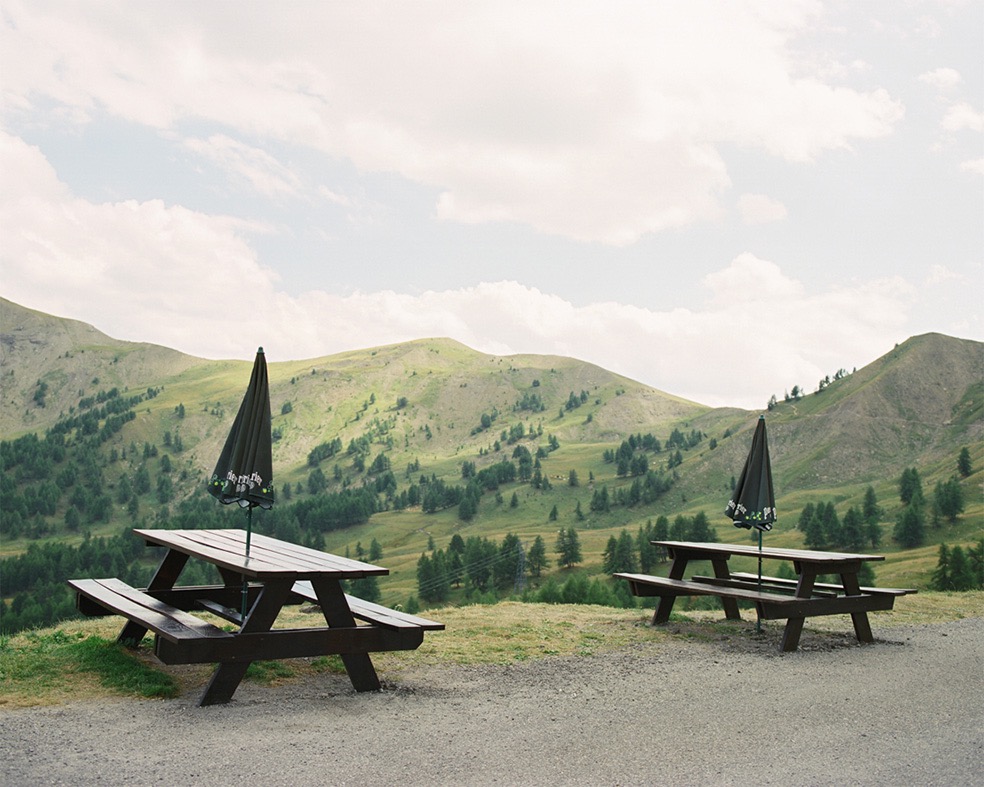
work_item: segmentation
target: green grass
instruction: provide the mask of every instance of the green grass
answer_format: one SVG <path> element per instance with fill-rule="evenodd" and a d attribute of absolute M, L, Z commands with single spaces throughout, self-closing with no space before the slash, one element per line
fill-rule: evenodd
<path fill-rule="evenodd" d="M 172 698 L 179 694 L 179 685 L 172 675 L 143 661 L 131 652 L 112 641 L 96 635 L 86 636 L 81 630 L 70 634 L 60 628 L 39 632 L 29 632 L 17 637 L 5 638 L 0 643 L 0 686 L 14 695 L 60 695 L 94 682 L 109 692 L 148 698 Z"/>

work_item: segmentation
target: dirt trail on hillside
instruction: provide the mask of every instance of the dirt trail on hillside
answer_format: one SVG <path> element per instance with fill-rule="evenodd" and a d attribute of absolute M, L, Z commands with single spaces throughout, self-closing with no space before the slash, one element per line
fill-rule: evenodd
<path fill-rule="evenodd" d="M 662 641 L 593 657 L 552 658 L 506 667 L 431 667 L 406 670 L 380 693 L 355 694 L 344 676 L 321 676 L 275 688 L 246 683 L 228 706 L 195 707 L 196 691 L 173 701 L 102 700 L 57 707 L 0 711 L 0 781 L 9 787 L 24 785 L 278 785 L 624 785 L 659 783 L 675 785 L 789 784 L 802 785 L 978 785 L 984 756 L 984 618 L 950 623 L 882 630 L 875 644 L 859 648 L 844 638 L 829 646 L 782 655 L 768 648 L 724 642 Z"/>

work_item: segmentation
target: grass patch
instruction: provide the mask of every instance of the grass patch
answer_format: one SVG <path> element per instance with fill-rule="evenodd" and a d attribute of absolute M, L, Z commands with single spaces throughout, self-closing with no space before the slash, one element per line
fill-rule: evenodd
<path fill-rule="evenodd" d="M 295 672 L 286 661 L 256 661 L 249 664 L 245 678 L 266 685 L 272 685 L 294 676 Z"/>
<path fill-rule="evenodd" d="M 48 704 L 73 695 L 85 696 L 119 694 L 151 698 L 171 698 L 179 695 L 179 684 L 172 675 L 144 662 L 138 657 L 112 641 L 97 635 L 55 629 L 29 632 L 19 636 L 4 638 L 0 642 L 0 705 Z"/>
<path fill-rule="evenodd" d="M 145 664 L 120 644 L 94 636 L 70 644 L 70 655 L 77 660 L 78 668 L 96 675 L 104 686 L 123 694 L 132 694 L 148 698 L 172 698 L 179 694 L 178 683 L 170 674 Z"/>

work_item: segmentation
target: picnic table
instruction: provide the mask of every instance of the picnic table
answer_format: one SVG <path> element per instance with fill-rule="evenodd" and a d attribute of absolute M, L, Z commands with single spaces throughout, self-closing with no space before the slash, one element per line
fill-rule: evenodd
<path fill-rule="evenodd" d="M 208 705 L 229 702 L 252 661 L 339 654 L 356 691 L 376 691 L 381 687 L 369 653 L 416 649 L 422 643 L 424 631 L 445 629 L 442 624 L 365 601 L 343 592 L 342 581 L 388 574 L 388 569 L 252 533 L 246 555 L 247 532 L 239 529 L 182 530 L 133 529 L 148 544 L 167 549 L 147 588 L 136 589 L 117 579 L 72 579 L 68 583 L 76 592 L 76 606 L 86 616 L 118 614 L 128 619 L 117 641 L 135 649 L 149 630 L 155 634 L 154 653 L 164 664 L 218 663 L 198 705 Z M 320 606 L 325 625 L 301 628 L 272 628 L 284 606 L 308 601 Z M 223 585 L 176 587 L 180 572 L 191 557 L 216 565 Z M 240 628 L 230 632 L 189 613 L 193 610 L 209 612 Z"/>
<path fill-rule="evenodd" d="M 634 596 L 659 598 L 653 619 L 654 625 L 668 622 L 676 596 L 710 595 L 720 597 L 727 619 L 740 619 L 738 600 L 754 603 L 760 620 L 787 619 L 779 649 L 785 652 L 796 651 L 806 617 L 850 613 L 858 642 L 874 642 L 867 615 L 868 611 L 891 610 L 898 596 L 917 592 L 913 589 L 860 587 L 858 574 L 865 562 L 884 560 L 884 556 L 779 548 L 761 548 L 750 545 L 668 541 L 652 541 L 652 545 L 665 549 L 671 561 L 668 578 L 620 572 L 613 576 L 628 580 Z M 791 561 L 797 576 L 793 579 L 730 571 L 729 560 L 733 556 Z M 714 576 L 684 576 L 688 564 L 696 561 L 710 561 Z M 838 575 L 841 582 L 819 582 L 818 578 L 826 574 Z"/>

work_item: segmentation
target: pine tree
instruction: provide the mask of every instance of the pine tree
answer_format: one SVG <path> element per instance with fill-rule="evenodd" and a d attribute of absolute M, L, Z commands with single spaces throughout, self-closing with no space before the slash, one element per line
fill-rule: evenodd
<path fill-rule="evenodd" d="M 825 505 L 823 504 L 815 508 L 813 515 L 806 524 L 806 528 L 804 532 L 804 541 L 807 549 L 822 550 L 828 547 L 821 509 L 825 509 Z"/>
<path fill-rule="evenodd" d="M 865 523 L 878 525 L 882 512 L 877 502 L 875 492 L 872 486 L 868 486 L 865 494 L 861 512 Z"/>
<path fill-rule="evenodd" d="M 657 561 L 656 547 L 652 545 L 651 541 L 655 540 L 653 533 L 654 528 L 650 519 L 644 527 L 640 527 L 637 537 L 637 547 L 639 555 L 639 564 L 641 573 L 649 573 L 655 565 Z"/>
<path fill-rule="evenodd" d="M 950 556 L 950 579 L 953 591 L 965 591 L 974 589 L 976 584 L 970 563 L 967 558 L 966 554 L 961 546 L 957 545 L 952 548 Z"/>
<path fill-rule="evenodd" d="M 808 502 L 802 510 L 797 523 L 797 528 L 806 533 L 810 520 L 815 516 L 815 507 L 812 502 Z"/>
<path fill-rule="evenodd" d="M 616 571 L 633 573 L 638 570 L 633 540 L 628 531 L 623 529 L 621 532 L 617 542 L 615 556 Z"/>
<path fill-rule="evenodd" d="M 972 465 L 969 451 L 967 447 L 963 447 L 959 453 L 957 465 L 959 474 L 965 478 L 970 476 L 972 472 Z"/>
<path fill-rule="evenodd" d="M 964 511 L 964 503 L 963 490 L 957 478 L 952 478 L 945 482 L 938 482 L 934 494 L 934 511 L 945 517 L 952 523 L 956 523 L 960 513 Z"/>
<path fill-rule="evenodd" d="M 582 556 L 579 538 L 574 527 L 559 530 L 556 546 L 556 550 L 559 555 L 558 562 L 566 568 L 570 568 L 577 563 L 582 562 Z"/>
<path fill-rule="evenodd" d="M 538 535 L 534 540 L 533 544 L 527 554 L 526 560 L 528 569 L 531 576 L 536 578 L 540 577 L 543 569 L 549 567 L 550 561 L 546 553 L 545 544 L 541 536 Z"/>
<path fill-rule="evenodd" d="M 946 543 L 941 543 L 939 549 L 937 565 L 932 574 L 931 587 L 936 590 L 945 591 L 953 590 L 950 578 L 950 553 Z"/>
<path fill-rule="evenodd" d="M 906 505 L 910 504 L 916 496 L 922 497 L 921 480 L 917 468 L 908 468 L 903 471 L 899 481 L 899 493 L 901 502 Z"/>
<path fill-rule="evenodd" d="M 984 538 L 981 538 L 974 547 L 969 547 L 967 551 L 968 559 L 971 569 L 971 573 L 974 579 L 976 589 L 984 589 Z"/>
<path fill-rule="evenodd" d="M 603 555 L 603 561 L 602 565 L 605 573 L 612 574 L 618 571 L 617 564 L 617 556 L 618 542 L 613 534 L 608 540 Z"/>
<path fill-rule="evenodd" d="M 861 550 L 864 546 L 866 540 L 864 532 L 862 528 L 862 518 L 860 513 L 853 505 L 845 514 L 841 529 L 841 545 L 846 549 L 856 551 Z"/>
<path fill-rule="evenodd" d="M 921 504 L 915 502 L 905 507 L 898 517 L 893 534 L 894 539 L 904 548 L 913 548 L 921 545 L 925 538 L 925 522 Z"/>

